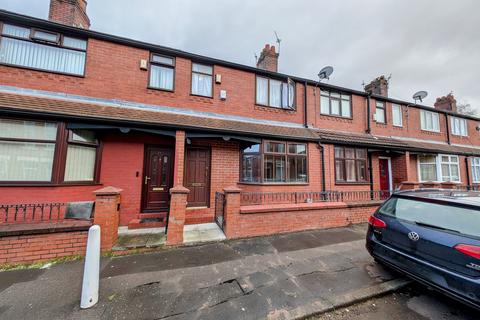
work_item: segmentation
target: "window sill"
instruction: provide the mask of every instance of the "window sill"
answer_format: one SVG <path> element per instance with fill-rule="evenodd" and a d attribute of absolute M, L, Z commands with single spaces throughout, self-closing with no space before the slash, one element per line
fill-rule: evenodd
<path fill-rule="evenodd" d="M 243 185 L 250 185 L 269 186 L 307 186 L 310 184 L 307 182 L 297 182 L 299 183 L 292 182 L 288 182 L 270 183 L 252 182 L 238 182 L 238 184 Z"/>
<path fill-rule="evenodd" d="M 336 180 L 335 185 L 370 185 L 370 182 L 337 182 Z"/>
<path fill-rule="evenodd" d="M 290 112 L 292 113 L 297 111 L 295 107 L 293 108 L 295 109 L 291 109 L 279 107 L 275 107 L 266 105 L 258 104 L 256 102 L 255 107 L 259 109 L 274 110 Z"/>
<path fill-rule="evenodd" d="M 433 131 L 429 130 L 421 129 L 421 132 L 427 134 L 441 135 L 441 131 Z"/>
<path fill-rule="evenodd" d="M 337 119 L 344 120 L 348 120 L 352 121 L 353 119 L 353 117 L 345 117 L 338 115 L 324 114 L 320 113 L 320 117 L 325 117 Z"/>
<path fill-rule="evenodd" d="M 213 99 L 213 95 L 211 96 L 207 96 L 196 94 L 190 93 L 191 98 L 192 97 L 196 97 L 208 99 Z"/>
<path fill-rule="evenodd" d="M 159 92 L 173 93 L 175 92 L 174 89 L 165 89 L 159 88 L 148 86 L 147 87 L 148 90 L 161 91 Z"/>

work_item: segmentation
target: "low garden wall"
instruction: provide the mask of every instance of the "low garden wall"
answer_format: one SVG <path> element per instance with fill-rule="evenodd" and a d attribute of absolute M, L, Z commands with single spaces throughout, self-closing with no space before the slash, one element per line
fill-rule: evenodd
<path fill-rule="evenodd" d="M 369 217 L 383 201 L 373 201 L 352 203 L 338 202 L 300 203 L 292 204 L 280 204 L 240 206 L 240 190 L 230 189 L 225 189 L 226 202 L 225 207 L 225 221 L 226 219 L 225 231 L 227 238 L 237 238 L 268 235 L 306 230 L 338 227 L 367 222 Z"/>

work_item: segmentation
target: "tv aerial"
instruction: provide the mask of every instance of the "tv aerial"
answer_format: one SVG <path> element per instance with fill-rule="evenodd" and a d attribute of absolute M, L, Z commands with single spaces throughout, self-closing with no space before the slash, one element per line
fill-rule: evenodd
<path fill-rule="evenodd" d="M 275 36 L 277 44 L 278 44 L 278 55 L 280 55 L 280 51 L 281 43 L 282 40 L 279 37 L 276 31 L 274 31 Z"/>
<path fill-rule="evenodd" d="M 325 79 L 327 79 L 328 80 L 330 76 L 333 72 L 334 70 L 332 66 L 327 66 L 323 68 L 322 68 L 318 74 L 319 82 L 320 82 Z"/>
<path fill-rule="evenodd" d="M 424 100 L 427 96 L 429 94 L 425 91 L 420 91 L 416 92 L 413 96 L 413 98 L 415 102 L 416 104 L 418 99 L 419 101 L 422 102 L 423 102 L 423 98 Z"/>

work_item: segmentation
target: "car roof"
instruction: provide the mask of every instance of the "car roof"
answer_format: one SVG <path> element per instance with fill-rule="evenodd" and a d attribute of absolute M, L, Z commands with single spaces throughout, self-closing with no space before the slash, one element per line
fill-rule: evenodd
<path fill-rule="evenodd" d="M 404 198 L 415 198 L 420 200 L 424 200 L 434 202 L 443 202 L 449 204 L 453 204 L 471 206 L 478 207 L 476 208 L 480 209 L 480 191 L 472 191 L 452 189 L 418 189 L 414 190 L 398 191 L 392 195 Z"/>

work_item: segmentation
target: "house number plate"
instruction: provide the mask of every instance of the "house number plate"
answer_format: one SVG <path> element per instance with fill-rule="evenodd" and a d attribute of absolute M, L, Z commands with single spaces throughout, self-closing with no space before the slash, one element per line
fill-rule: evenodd
<path fill-rule="evenodd" d="M 155 187 L 151 189 L 153 190 L 151 191 L 164 191 L 164 188 L 162 187 Z"/>

